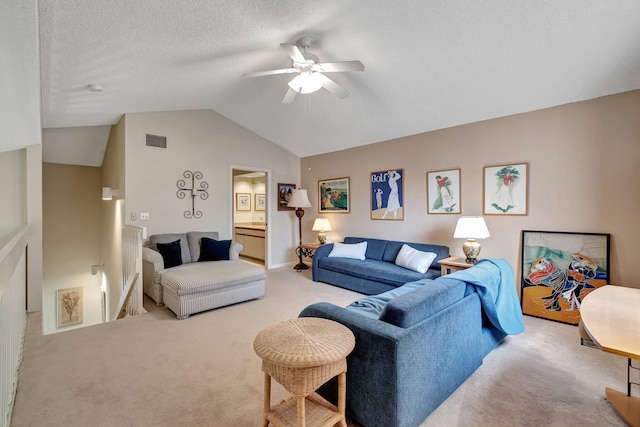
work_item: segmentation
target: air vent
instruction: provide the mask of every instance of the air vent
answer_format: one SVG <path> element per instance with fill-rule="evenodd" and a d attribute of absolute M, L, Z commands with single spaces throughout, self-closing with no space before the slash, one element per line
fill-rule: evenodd
<path fill-rule="evenodd" d="M 152 147 L 166 149 L 167 147 L 167 137 L 163 136 L 148 134 L 146 134 L 146 146 L 148 147 Z"/>

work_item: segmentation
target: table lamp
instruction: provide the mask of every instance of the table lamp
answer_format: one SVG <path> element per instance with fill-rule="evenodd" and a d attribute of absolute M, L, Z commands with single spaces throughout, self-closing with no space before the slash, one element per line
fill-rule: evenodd
<path fill-rule="evenodd" d="M 327 238 L 326 231 L 331 231 L 332 229 L 330 223 L 328 219 L 320 218 L 316 218 L 312 227 L 312 231 L 319 231 L 317 237 L 320 244 L 325 244 Z"/>
<path fill-rule="evenodd" d="M 287 206 L 295 208 L 295 213 L 299 220 L 299 246 L 302 245 L 302 219 L 304 215 L 304 211 L 303 208 L 307 207 L 311 207 L 311 203 L 309 201 L 306 189 L 293 189 L 292 192 L 291 198 Z M 299 264 L 294 267 L 297 270 L 306 269 L 309 267 L 302 262 L 302 256 L 301 251 L 297 251 L 300 253 L 299 258 Z"/>
<path fill-rule="evenodd" d="M 483 239 L 490 236 L 489 232 L 483 217 L 459 217 L 454 233 L 454 238 L 466 238 L 467 240 L 462 246 L 464 254 L 465 254 L 467 263 L 474 264 L 477 262 L 477 258 L 480 252 L 481 248 L 480 244 L 475 239 Z"/>

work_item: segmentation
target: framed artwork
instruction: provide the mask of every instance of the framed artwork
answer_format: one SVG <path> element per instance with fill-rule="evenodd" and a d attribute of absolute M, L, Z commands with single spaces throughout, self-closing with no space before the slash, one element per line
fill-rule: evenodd
<path fill-rule="evenodd" d="M 427 172 L 427 214 L 461 214 L 461 168 L 439 171 Z"/>
<path fill-rule="evenodd" d="M 370 195 L 371 205 L 371 219 L 380 220 L 404 220 L 403 195 L 403 187 L 404 169 L 393 169 L 384 171 L 374 172 L 371 173 L 371 191 Z"/>
<path fill-rule="evenodd" d="M 528 163 L 520 163 L 518 164 L 513 164 L 484 167 L 483 184 L 483 211 L 484 215 L 528 215 Z"/>
<path fill-rule="evenodd" d="M 236 193 L 236 210 L 241 211 L 250 211 L 251 209 L 251 195 L 248 193 Z"/>
<path fill-rule="evenodd" d="M 278 210 L 281 211 L 296 210 L 293 208 L 287 206 L 290 200 L 292 195 L 292 191 L 296 188 L 295 184 L 278 183 Z"/>
<path fill-rule="evenodd" d="M 350 197 L 349 190 L 349 177 L 345 177 L 341 178 L 334 178 L 318 181 L 318 213 L 350 213 L 350 208 L 349 201 Z"/>
<path fill-rule="evenodd" d="M 83 299 L 82 295 L 83 289 L 82 287 L 76 287 L 74 288 L 60 289 L 56 291 L 57 323 L 57 328 L 83 323 Z"/>
<path fill-rule="evenodd" d="M 587 294 L 609 282 L 610 254 L 610 234 L 538 231 L 522 230 L 522 240 L 521 303 L 524 314 L 575 325 L 579 324 L 581 302 Z"/>
<path fill-rule="evenodd" d="M 266 198 L 265 194 L 255 194 L 255 210 L 258 211 L 264 211 L 266 208 Z"/>

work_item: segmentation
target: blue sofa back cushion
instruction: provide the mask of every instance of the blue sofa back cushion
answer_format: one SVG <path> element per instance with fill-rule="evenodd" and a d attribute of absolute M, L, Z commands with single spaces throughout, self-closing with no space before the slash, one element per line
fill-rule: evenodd
<path fill-rule="evenodd" d="M 387 240 L 353 237 L 344 237 L 344 244 L 349 244 L 360 243 L 365 241 L 369 243 L 367 243 L 367 249 L 365 255 L 367 259 L 382 260 L 386 248 Z"/>
<path fill-rule="evenodd" d="M 415 282 L 412 282 L 391 290 L 377 295 L 371 295 L 355 301 L 345 308 L 346 309 L 366 316 L 374 319 L 378 319 L 389 301 L 413 290 L 425 284 L 419 280 Z"/>
<path fill-rule="evenodd" d="M 385 307 L 379 318 L 381 320 L 399 327 L 408 328 L 416 324 L 458 301 L 465 297 L 467 288 L 466 283 L 459 280 L 441 277 L 434 280 L 430 279 L 425 279 L 418 281 L 423 285 L 417 287 L 411 291 L 391 300 Z"/>

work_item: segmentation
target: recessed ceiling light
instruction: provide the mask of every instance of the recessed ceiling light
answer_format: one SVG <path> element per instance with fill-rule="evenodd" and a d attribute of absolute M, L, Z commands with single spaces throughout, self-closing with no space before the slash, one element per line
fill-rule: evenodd
<path fill-rule="evenodd" d="M 88 90 L 92 92 L 100 92 L 103 90 L 103 86 L 99 84 L 89 84 L 88 86 Z"/>

